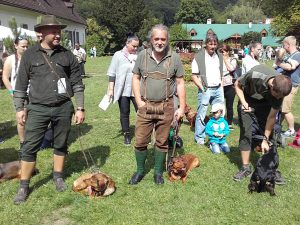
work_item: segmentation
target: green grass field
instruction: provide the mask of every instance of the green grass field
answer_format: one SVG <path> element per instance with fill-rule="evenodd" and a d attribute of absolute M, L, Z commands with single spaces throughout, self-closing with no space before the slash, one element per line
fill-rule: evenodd
<path fill-rule="evenodd" d="M 155 185 L 153 181 L 153 155 L 149 156 L 147 163 L 147 174 L 143 181 L 134 187 L 127 184 L 136 167 L 134 156 L 133 147 L 124 147 L 119 121 L 119 112 L 117 104 L 113 105 L 105 112 L 98 109 L 98 103 L 106 91 L 108 81 L 106 73 L 111 57 L 101 57 L 93 60 L 89 59 L 86 65 L 88 76 L 84 81 L 86 88 L 86 121 L 81 127 L 82 136 L 78 139 L 78 129 L 73 125 L 69 141 L 69 149 L 70 153 L 67 158 L 65 169 L 65 176 L 68 190 L 62 193 L 56 192 L 52 179 L 52 149 L 39 152 L 37 162 L 40 173 L 31 180 L 31 193 L 26 203 L 15 206 L 12 201 L 19 185 L 18 181 L 10 181 L 0 184 L 0 224 L 132 224 L 273 224 L 300 224 L 300 149 L 289 148 L 279 149 L 280 161 L 280 169 L 287 181 L 286 186 L 276 186 L 277 197 L 271 197 L 266 193 L 256 194 L 248 194 L 247 186 L 250 180 L 245 180 L 239 183 L 233 181 L 232 177 L 237 171 L 240 165 L 240 155 L 237 147 L 239 132 L 238 126 L 230 135 L 228 141 L 231 147 L 231 153 L 227 155 L 222 154 L 213 155 L 206 146 L 198 146 L 194 143 L 193 132 L 185 121 L 181 128 L 180 135 L 184 142 L 184 148 L 177 151 L 181 153 L 193 153 L 200 158 L 201 165 L 190 173 L 185 186 L 181 182 L 171 183 L 166 179 L 165 185 L 159 186 Z M 88 170 L 80 148 L 90 151 L 101 171 L 107 173 L 116 182 L 117 190 L 114 194 L 106 198 L 94 200 L 71 191 L 72 183 L 79 175 Z M 5 137 L 5 142 L 0 145 L 0 163 L 8 162 L 17 159 L 18 139 L 16 132 L 15 114 L 7 90 L 1 89 L 0 96 L 2 104 L 0 118 L 1 135 Z M 197 105 L 196 90 L 194 84 L 187 84 L 187 101 L 195 110 Z M 297 128 L 300 128 L 299 112 L 300 108 L 299 92 L 294 107 Z M 252 163 L 254 164 L 260 155 L 256 153 L 252 153 Z M 135 113 L 131 114 L 132 134 L 134 130 Z M 153 145 L 149 149 L 153 154 Z"/>

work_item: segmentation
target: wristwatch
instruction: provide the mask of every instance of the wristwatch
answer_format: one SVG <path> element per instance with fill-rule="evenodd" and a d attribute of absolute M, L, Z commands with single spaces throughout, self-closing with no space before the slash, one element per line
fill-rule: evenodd
<path fill-rule="evenodd" d="M 80 111 L 85 112 L 85 109 L 83 108 L 77 108 L 77 111 Z"/>

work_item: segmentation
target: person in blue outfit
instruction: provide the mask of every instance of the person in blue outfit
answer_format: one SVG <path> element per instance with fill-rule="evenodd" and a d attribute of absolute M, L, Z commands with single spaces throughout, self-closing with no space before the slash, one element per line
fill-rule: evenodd
<path fill-rule="evenodd" d="M 209 139 L 209 146 L 211 150 L 214 154 L 222 152 L 226 153 L 230 152 L 230 150 L 229 146 L 226 141 L 226 137 L 230 134 L 229 126 L 226 120 L 224 119 L 223 114 L 223 110 L 224 106 L 220 103 L 217 103 L 213 105 L 211 111 L 213 115 L 206 125 L 205 129 L 205 133 L 208 135 Z"/>

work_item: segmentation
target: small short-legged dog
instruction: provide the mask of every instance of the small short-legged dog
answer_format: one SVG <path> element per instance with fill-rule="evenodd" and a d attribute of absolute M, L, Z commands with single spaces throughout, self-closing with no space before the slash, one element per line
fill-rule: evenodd
<path fill-rule="evenodd" d="M 72 189 L 75 192 L 79 192 L 90 196 L 91 197 L 102 197 L 110 195 L 115 192 L 116 186 L 115 188 L 115 183 L 110 177 L 103 173 L 97 172 L 99 173 L 87 173 L 82 175 L 77 179 L 74 181 Z"/>
<path fill-rule="evenodd" d="M 169 166 L 168 171 L 169 180 L 172 181 L 178 180 L 180 179 L 184 184 L 186 181 L 188 172 L 192 169 L 200 166 L 200 162 L 197 156 L 196 156 L 192 154 L 186 154 L 181 156 L 173 158 Z"/>
<path fill-rule="evenodd" d="M 269 192 L 271 196 L 275 196 L 275 186 L 276 170 L 278 167 L 279 163 L 279 159 L 276 147 L 275 145 L 272 145 L 267 153 L 266 153 L 258 160 L 256 168 L 250 179 L 250 184 L 248 185 L 249 193 L 255 192 L 255 191 L 259 193 L 265 191 Z"/>
<path fill-rule="evenodd" d="M 187 119 L 189 123 L 191 128 L 195 126 L 195 121 L 197 113 L 195 110 L 194 112 L 190 106 L 186 105 L 185 108 L 185 113 L 186 119 Z"/>
<path fill-rule="evenodd" d="M 21 165 L 20 161 L 13 161 L 11 162 L 0 164 L 0 183 L 8 180 L 15 179 L 20 179 L 21 171 Z M 38 174 L 39 170 L 35 168 L 32 175 L 34 175 Z"/>

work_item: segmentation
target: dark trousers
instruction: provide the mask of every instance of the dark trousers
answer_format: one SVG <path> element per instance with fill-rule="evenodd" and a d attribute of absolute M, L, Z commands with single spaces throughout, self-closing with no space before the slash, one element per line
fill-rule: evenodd
<path fill-rule="evenodd" d="M 265 126 L 267 121 L 267 118 L 271 109 L 271 107 L 269 103 L 268 102 L 264 102 L 252 103 L 246 99 L 250 107 L 254 109 L 254 112 L 248 113 L 250 112 L 244 112 L 241 107 L 241 105 L 239 102 L 238 106 L 238 110 L 239 120 L 240 132 L 239 149 L 242 151 L 248 151 L 252 149 L 253 124 L 254 122 L 252 117 L 251 119 L 251 115 L 255 117 L 257 121 L 259 128 L 263 131 L 265 130 Z"/>
<path fill-rule="evenodd" d="M 85 71 L 84 64 L 86 63 L 82 62 L 80 64 L 79 62 L 80 68 L 79 67 L 80 71 L 80 75 L 85 75 Z"/>
<path fill-rule="evenodd" d="M 129 97 L 121 96 L 118 101 L 120 113 L 120 121 L 123 133 L 124 132 L 129 132 L 130 118 L 129 120 L 130 112 L 130 102 L 131 100 L 134 106 L 136 112 L 137 110 L 137 105 L 134 97 Z"/>
<path fill-rule="evenodd" d="M 224 86 L 224 95 L 226 106 L 226 116 L 228 124 L 231 125 L 233 120 L 233 106 L 235 95 L 236 94 L 233 85 L 227 85 L 229 86 Z"/>
<path fill-rule="evenodd" d="M 50 122 L 52 123 L 53 132 L 54 140 L 53 142 L 54 154 L 63 156 L 67 154 L 67 141 L 69 134 L 71 126 L 71 121 L 74 110 L 73 105 L 71 101 L 68 101 L 60 105 L 54 106 L 48 106 L 37 104 L 30 104 L 27 106 L 28 116 L 25 126 L 25 139 L 24 143 L 21 148 L 22 156 L 22 161 L 32 162 L 36 161 L 36 157 L 37 153 L 40 149 L 40 144 L 44 136 Z"/>

